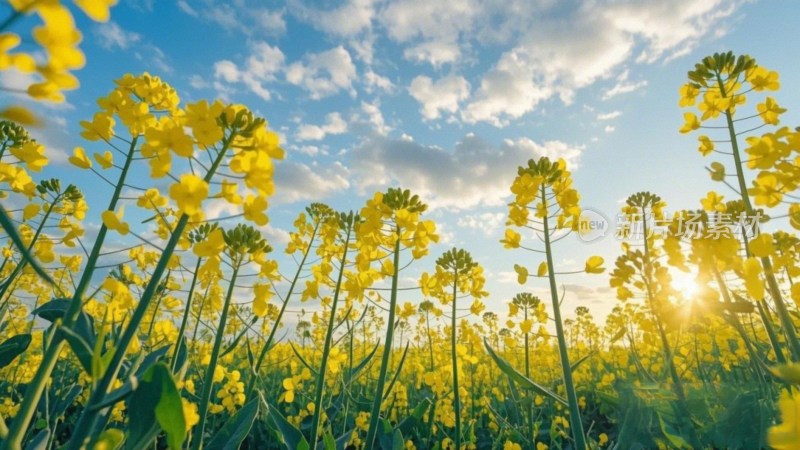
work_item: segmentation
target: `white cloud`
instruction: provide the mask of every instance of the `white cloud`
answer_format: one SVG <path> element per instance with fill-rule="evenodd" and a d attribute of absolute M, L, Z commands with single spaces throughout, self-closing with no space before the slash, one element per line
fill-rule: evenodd
<path fill-rule="evenodd" d="M 134 56 L 146 66 L 151 72 L 171 74 L 175 69 L 169 64 L 167 55 L 158 47 L 154 45 L 147 45 L 140 48 L 140 51 L 135 52 Z"/>
<path fill-rule="evenodd" d="M 457 223 L 459 227 L 473 229 L 481 231 L 487 236 L 493 236 L 505 223 L 506 214 L 502 213 L 498 213 L 484 212 L 486 213 L 466 215 L 459 217 Z"/>
<path fill-rule="evenodd" d="M 217 24 L 228 30 L 233 30 L 237 28 L 241 25 L 237 17 L 236 11 L 232 6 L 225 4 L 215 4 L 205 9 L 203 16 L 205 19 Z"/>
<path fill-rule="evenodd" d="M 349 0 L 335 8 L 329 9 L 317 9 L 298 3 L 294 4 L 293 12 L 297 17 L 310 23 L 316 28 L 326 33 L 340 37 L 347 37 L 355 35 L 370 27 L 375 12 L 372 0 Z"/>
<path fill-rule="evenodd" d="M 418 76 L 414 78 L 408 89 L 410 95 L 422 105 L 421 111 L 424 118 L 428 120 L 432 120 L 437 119 L 441 116 L 441 112 L 452 113 L 457 112 L 460 102 L 464 100 L 469 96 L 470 85 L 462 76 L 451 75 L 434 82 L 431 78 L 424 76 Z"/>
<path fill-rule="evenodd" d="M 358 175 L 358 187 L 361 192 L 394 184 L 410 189 L 433 207 L 441 207 L 458 210 L 472 208 L 479 205 L 501 205 L 509 194 L 509 187 L 519 165 L 526 163 L 529 159 L 544 156 L 566 158 L 573 169 L 582 151 L 559 141 L 549 141 L 539 144 L 529 139 L 505 140 L 498 146 L 493 146 L 470 134 L 455 145 L 452 151 L 438 147 L 421 145 L 409 138 L 391 139 L 377 136 L 369 139 L 352 151 L 351 169 Z"/>
<path fill-rule="evenodd" d="M 481 6 L 472 0 L 441 0 L 437 1 L 421 0 L 401 0 L 391 3 L 380 12 L 379 21 L 384 26 L 389 37 L 396 42 L 413 45 L 404 51 L 404 58 L 414 61 L 428 62 L 436 66 L 457 61 L 461 56 L 461 36 L 471 30 L 477 17 L 481 14 Z"/>
<path fill-rule="evenodd" d="M 461 56 L 461 50 L 458 43 L 449 41 L 427 41 L 412 47 L 404 49 L 404 57 L 410 61 L 419 62 L 427 62 L 436 67 L 449 63 L 453 63 L 459 60 Z"/>
<path fill-rule="evenodd" d="M 275 227 L 270 224 L 268 224 L 260 228 L 267 240 L 270 245 L 275 249 L 286 246 L 290 242 L 290 237 L 289 232 L 281 228 Z"/>
<path fill-rule="evenodd" d="M 244 64 L 240 66 L 233 62 L 228 60 L 217 61 L 214 65 L 214 75 L 216 79 L 231 84 L 242 83 L 252 92 L 265 100 L 271 100 L 271 94 L 264 84 L 274 81 L 278 72 L 283 68 L 285 58 L 283 52 L 277 47 L 271 46 L 265 42 L 255 42 L 251 47 L 251 53 Z"/>
<path fill-rule="evenodd" d="M 635 82 L 629 81 L 629 70 L 627 68 L 617 77 L 614 86 L 604 92 L 602 98 L 603 100 L 607 100 L 618 95 L 633 92 L 642 88 L 646 87 L 648 83 L 647 80 L 642 80 Z"/>
<path fill-rule="evenodd" d="M 132 45 L 140 41 L 142 36 L 140 34 L 122 29 L 117 23 L 111 21 L 95 26 L 95 33 L 98 39 L 99 45 L 107 50 L 112 50 L 117 49 L 126 50 Z"/>
<path fill-rule="evenodd" d="M 298 162 L 285 161 L 278 163 L 275 173 L 276 194 L 273 198 L 275 202 L 284 204 L 310 200 L 319 201 L 335 193 L 340 193 L 350 187 L 350 174 L 347 168 L 338 162 L 326 167 L 314 167 Z"/>
<path fill-rule="evenodd" d="M 286 24 L 283 10 L 273 10 L 261 8 L 262 4 L 254 1 L 240 0 L 233 2 L 221 2 L 214 0 L 178 0 L 177 5 L 182 12 L 194 18 L 221 28 L 230 33 L 238 32 L 250 37 L 259 35 L 274 37 L 280 36 L 286 32 Z"/>
<path fill-rule="evenodd" d="M 509 119 L 515 119 L 534 109 L 537 104 L 552 95 L 552 89 L 534 79 L 536 70 L 535 66 L 531 65 L 524 56 L 513 51 L 505 54 L 492 69 L 483 77 L 478 91 L 468 104 L 462 114 L 464 120 L 471 123 L 482 121 L 489 122 L 497 126 L 504 126 Z"/>
<path fill-rule="evenodd" d="M 376 73 L 371 69 L 367 69 L 363 76 L 364 80 L 365 90 L 369 93 L 371 93 L 378 90 L 386 92 L 393 92 L 396 87 L 389 79 Z"/>
<path fill-rule="evenodd" d="M 615 126 L 610 125 L 606 125 L 608 126 L 605 126 L 604 131 L 607 133 L 611 133 L 615 131 Z"/>
<path fill-rule="evenodd" d="M 379 102 L 370 103 L 366 102 L 361 102 L 361 110 L 366 116 L 366 121 L 371 127 L 373 131 L 381 135 L 386 135 L 392 128 L 385 123 L 385 120 L 381 111 Z"/>
<path fill-rule="evenodd" d="M 332 49 L 319 53 L 306 55 L 303 62 L 295 62 L 286 69 L 286 78 L 289 83 L 302 87 L 309 92 L 312 99 L 320 99 L 334 94 L 342 90 L 348 91 L 351 95 L 356 96 L 352 84 L 358 74 L 348 51 L 340 45 Z"/>
<path fill-rule="evenodd" d="M 641 52 L 637 57 L 637 61 L 654 62 L 660 59 L 670 59 L 690 52 L 710 30 L 718 28 L 723 19 L 731 15 L 742 1 L 738 0 L 673 0 L 669 1 L 657 0 L 629 0 L 620 2 L 614 2 L 604 7 L 605 19 L 616 28 L 641 37 L 645 44 Z"/>
<path fill-rule="evenodd" d="M 193 17 L 198 17 L 199 13 L 185 0 L 179 0 L 177 3 L 178 8 L 185 13 Z"/>
<path fill-rule="evenodd" d="M 622 115 L 622 111 L 614 111 L 606 113 L 601 113 L 597 115 L 597 120 L 604 121 L 611 120 L 616 118 Z"/>
<path fill-rule="evenodd" d="M 326 115 L 326 123 L 322 125 L 302 124 L 304 125 L 299 126 L 295 135 L 298 141 L 307 141 L 312 140 L 316 141 L 323 140 L 328 135 L 337 135 L 345 133 L 348 128 L 347 121 L 346 123 L 338 112 L 334 112 Z"/>
<path fill-rule="evenodd" d="M 691 50 L 703 39 L 713 39 L 726 30 L 716 26 L 737 9 L 743 0 L 710 0 L 699 2 L 692 0 L 600 0 L 575 2 L 543 2 L 531 8 L 509 9 L 508 14 L 515 14 L 527 20 L 504 19 L 508 25 L 521 27 L 515 30 L 521 36 L 510 49 L 502 53 L 494 67 L 482 76 L 479 89 L 467 105 L 463 118 L 469 122 L 485 121 L 501 126 L 534 110 L 539 102 L 557 95 L 564 103 L 570 103 L 576 91 L 611 77 L 620 67 L 629 62 L 648 63 L 675 58 Z M 604 99 L 645 87 L 646 81 L 628 81 L 626 74 L 603 95 Z M 486 31 L 486 19 L 475 25 L 475 32 Z M 502 33 L 501 40 L 506 38 L 507 33 Z"/>
<path fill-rule="evenodd" d="M 270 35 L 275 36 L 280 36 L 286 32 L 286 23 L 283 15 L 283 11 L 279 10 L 275 11 L 266 9 L 258 10 L 254 13 L 254 17 L 261 30 Z"/>

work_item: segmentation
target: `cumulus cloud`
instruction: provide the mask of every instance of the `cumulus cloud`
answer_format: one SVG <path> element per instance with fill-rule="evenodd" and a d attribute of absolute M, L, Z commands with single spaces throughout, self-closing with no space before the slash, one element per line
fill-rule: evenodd
<path fill-rule="evenodd" d="M 389 4 L 381 12 L 378 19 L 391 39 L 410 46 L 404 51 L 404 58 L 419 62 L 428 62 L 435 66 L 458 61 L 462 55 L 461 35 L 471 29 L 475 20 L 481 13 L 481 7 L 474 0 L 442 0 L 438 1 L 418 0 L 400 0 Z"/>
<path fill-rule="evenodd" d="M 355 35 L 366 29 L 370 28 L 372 19 L 375 13 L 373 0 L 349 0 L 330 9 L 316 8 L 297 2 L 292 3 L 293 13 L 300 19 L 310 23 L 316 28 L 326 33 L 342 37 L 347 37 Z"/>
<path fill-rule="evenodd" d="M 326 123 L 322 125 L 303 124 L 299 126 L 295 136 L 298 141 L 307 141 L 311 140 L 316 141 L 322 140 L 328 135 L 336 135 L 345 133 L 348 127 L 346 122 L 337 111 L 326 115 Z"/>
<path fill-rule="evenodd" d="M 382 135 L 386 135 L 392 128 L 387 124 L 380 108 L 380 102 L 376 101 L 371 103 L 362 101 L 360 111 L 354 115 L 352 119 L 353 121 L 367 126 L 369 131 Z M 362 134 L 369 134 L 367 133 L 359 133 Z"/>
<path fill-rule="evenodd" d="M 498 62 L 482 79 L 477 94 L 470 100 L 462 114 L 462 118 L 466 121 L 471 123 L 483 121 L 499 126 L 507 124 L 509 119 L 516 119 L 533 110 L 538 103 L 552 95 L 552 89 L 537 79 L 536 70 L 534 66 L 530 64 L 524 54 L 512 51 L 505 54 Z"/>
<path fill-rule="evenodd" d="M 610 111 L 612 112 L 605 113 L 601 113 L 597 115 L 597 120 L 604 121 L 611 120 L 616 118 L 622 115 L 622 111 Z"/>
<path fill-rule="evenodd" d="M 298 162 L 286 161 L 277 164 L 274 179 L 276 187 L 275 195 L 270 200 L 274 202 L 284 204 L 311 200 L 320 201 L 335 193 L 343 191 L 350 187 L 350 170 L 338 161 L 326 167 L 312 166 Z"/>
<path fill-rule="evenodd" d="M 248 36 L 261 34 L 274 37 L 279 36 L 286 32 L 286 24 L 283 10 L 274 10 L 262 8 L 260 3 L 243 0 L 238 1 L 233 4 L 211 0 L 178 0 L 176 6 L 184 13 L 195 18 L 222 28 L 229 32 L 241 32 Z"/>
<path fill-rule="evenodd" d="M 487 236 L 494 236 L 501 227 L 505 224 L 506 214 L 504 213 L 498 213 L 486 212 L 479 214 L 472 214 L 459 217 L 457 223 L 459 227 L 478 230 Z"/>
<path fill-rule="evenodd" d="M 343 46 L 338 46 L 332 49 L 323 52 L 306 55 L 303 61 L 299 61 L 292 64 L 286 69 L 286 78 L 289 83 L 299 86 L 308 91 L 312 99 L 320 99 L 334 94 L 342 90 L 348 91 L 351 95 L 355 96 L 353 85 L 357 75 L 356 68 L 348 51 Z"/>
<path fill-rule="evenodd" d="M 132 45 L 140 41 L 142 37 L 140 34 L 130 31 L 125 30 L 112 20 L 108 22 L 95 26 L 95 34 L 98 40 L 99 45 L 107 50 L 112 50 L 117 49 L 126 50 Z"/>
<path fill-rule="evenodd" d="M 542 156 L 565 158 L 574 168 L 583 149 L 558 141 L 538 143 L 526 138 L 504 140 L 500 145 L 494 146 L 469 133 L 450 150 L 419 144 L 409 137 L 394 139 L 382 137 L 372 137 L 352 151 L 351 168 L 356 176 L 358 189 L 362 192 L 391 185 L 398 185 L 412 190 L 432 206 L 456 210 L 472 208 L 481 205 L 501 205 L 509 194 L 508 189 L 518 166 L 530 159 Z"/>
<path fill-rule="evenodd" d="M 652 63 L 677 57 L 691 50 L 703 39 L 724 33 L 724 29 L 712 25 L 731 15 L 741 2 L 737 0 L 711 0 L 704 2 L 689 0 L 624 0 L 620 1 L 574 2 L 549 11 L 546 3 L 516 13 L 531 15 L 525 29 L 519 29 L 520 37 L 510 49 L 502 53 L 493 67 L 481 77 L 479 89 L 467 105 L 462 117 L 468 122 L 484 121 L 501 126 L 534 110 L 540 101 L 556 96 L 566 103 L 570 103 L 576 91 L 603 80 L 612 79 L 614 73 L 629 62 Z M 646 81 L 629 81 L 627 72 L 623 72 L 603 95 L 604 99 L 646 87 Z"/>
<path fill-rule="evenodd" d="M 424 76 L 418 76 L 414 78 L 408 89 L 410 95 L 422 105 L 421 113 L 425 119 L 430 120 L 439 119 L 441 112 L 452 113 L 457 111 L 460 102 L 468 97 L 470 88 L 469 84 L 466 79 L 460 76 L 451 75 L 434 82 L 431 78 Z"/>
<path fill-rule="evenodd" d="M 647 86 L 647 80 L 633 81 L 629 81 L 629 70 L 625 69 L 616 79 L 616 83 L 610 88 L 603 93 L 602 99 L 607 100 L 618 95 L 634 92 Z"/>
<path fill-rule="evenodd" d="M 214 65 L 214 77 L 229 84 L 242 83 L 252 92 L 265 100 L 271 100 L 271 93 L 264 85 L 275 80 L 277 75 L 284 65 L 285 57 L 283 53 L 278 47 L 274 47 L 264 42 L 255 42 L 251 47 L 250 55 L 244 63 L 239 65 L 229 60 L 219 60 Z"/>

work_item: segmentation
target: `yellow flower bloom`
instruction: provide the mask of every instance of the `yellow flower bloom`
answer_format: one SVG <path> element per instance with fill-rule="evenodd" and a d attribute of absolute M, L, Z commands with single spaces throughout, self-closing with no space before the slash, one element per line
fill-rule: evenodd
<path fill-rule="evenodd" d="M 787 111 L 779 106 L 773 97 L 767 96 L 764 103 L 757 104 L 757 110 L 765 124 L 774 125 L 778 125 L 779 121 L 779 115 Z"/>
<path fill-rule="evenodd" d="M 695 114 L 687 111 L 684 115 L 684 125 L 680 128 L 679 132 L 684 134 L 697 129 L 700 127 L 700 122 Z"/>
<path fill-rule="evenodd" d="M 243 208 L 245 219 L 254 223 L 257 225 L 262 226 L 268 224 L 268 216 L 263 212 L 268 208 L 267 200 L 261 195 L 256 196 L 252 195 L 248 195 L 244 201 Z"/>
<path fill-rule="evenodd" d="M 586 260 L 585 267 L 585 272 L 595 274 L 603 273 L 606 269 L 602 266 L 604 262 L 603 258 L 599 256 L 591 256 Z"/>
<path fill-rule="evenodd" d="M 34 127 L 39 127 L 43 122 L 34 114 L 29 110 L 20 106 L 8 106 L 0 111 L 0 118 L 19 123 L 19 124 Z M 0 60 L 4 57 L 0 54 Z M 2 62 L 0 62 L 0 67 L 2 67 Z"/>
<path fill-rule="evenodd" d="M 756 300 L 763 300 L 765 295 L 764 281 L 761 277 L 762 269 L 760 262 L 755 258 L 751 257 L 744 261 L 742 271 L 746 289 L 749 295 Z"/>
<path fill-rule="evenodd" d="M 76 5 L 88 16 L 93 20 L 97 22 L 108 22 L 110 15 L 110 8 L 116 4 L 118 0 L 74 0 Z"/>
<path fill-rule="evenodd" d="M 34 141 L 28 141 L 22 145 L 13 147 L 10 150 L 11 154 L 15 156 L 27 166 L 30 171 L 38 172 L 49 163 L 48 158 L 44 154 L 45 147 Z"/>
<path fill-rule="evenodd" d="M 88 169 L 92 167 L 92 162 L 88 158 L 83 148 L 79 147 L 75 147 L 73 152 L 73 156 L 69 157 L 68 161 L 75 166 L 82 169 Z"/>
<path fill-rule="evenodd" d="M 514 269 L 517 274 L 517 280 L 519 284 L 525 284 L 529 275 L 528 269 L 524 267 L 516 264 L 514 264 Z"/>
<path fill-rule="evenodd" d="M 108 141 L 113 137 L 115 121 L 109 114 L 103 113 L 95 113 L 91 122 L 87 121 L 81 121 L 80 124 L 83 130 L 80 134 L 85 139 L 92 141 L 103 140 Z"/>
<path fill-rule="evenodd" d="M 775 253 L 775 248 L 773 244 L 773 239 L 771 234 L 767 233 L 761 233 L 759 236 L 749 241 L 749 249 L 754 256 L 759 257 L 766 257 L 770 256 Z"/>
<path fill-rule="evenodd" d="M 122 218 L 125 210 L 121 208 L 118 213 L 114 213 L 113 211 L 107 210 L 101 213 L 102 222 L 108 229 L 116 231 L 122 235 L 125 235 L 129 233 L 129 224 L 122 221 Z"/>
<path fill-rule="evenodd" d="M 707 156 L 713 152 L 715 148 L 715 146 L 708 136 L 702 135 L 697 138 L 700 144 L 698 149 L 702 156 Z"/>
<path fill-rule="evenodd" d="M 770 447 L 776 450 L 787 450 L 800 448 L 800 396 L 794 391 L 790 393 L 788 390 L 784 390 L 778 402 L 781 418 L 781 423 L 770 428 L 767 433 L 767 441 Z"/>
<path fill-rule="evenodd" d="M 102 155 L 98 153 L 95 153 L 94 156 L 95 161 L 104 169 L 108 169 L 113 167 L 113 154 L 109 151 L 105 151 Z"/>
<path fill-rule="evenodd" d="M 519 233 L 510 228 L 505 230 L 505 238 L 499 242 L 504 243 L 504 248 L 509 249 L 517 248 L 520 246 L 521 236 Z"/>
<path fill-rule="evenodd" d="M 216 228 L 208 234 L 208 236 L 203 240 L 194 244 L 193 251 L 197 256 L 206 258 L 218 255 L 220 253 L 224 250 L 226 245 L 224 239 L 222 229 Z"/>
<path fill-rule="evenodd" d="M 208 183 L 198 176 L 191 174 L 185 174 L 181 176 L 179 183 L 171 184 L 169 192 L 170 196 L 177 204 L 179 210 L 184 214 L 189 215 L 193 215 L 201 211 L 202 202 L 208 197 Z"/>

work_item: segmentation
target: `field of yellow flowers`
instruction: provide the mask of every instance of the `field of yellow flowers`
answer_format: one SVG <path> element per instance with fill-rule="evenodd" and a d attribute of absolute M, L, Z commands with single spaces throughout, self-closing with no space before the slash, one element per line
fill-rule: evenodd
<path fill-rule="evenodd" d="M 784 110 L 771 94 L 779 89 L 779 75 L 745 55 L 722 53 L 704 58 L 689 73 L 678 100 L 686 110 L 681 133 L 715 130 L 715 139 L 699 134 L 699 152 L 717 158 L 709 166 L 712 179 L 725 183 L 729 202 L 713 191 L 701 199 L 703 209 L 666 215 L 662 198 L 650 192 L 632 193 L 621 212 L 627 218 L 620 255 L 612 264 L 590 256 L 583 271 L 604 278 L 616 289 L 618 304 L 602 324 L 583 306 L 572 320 L 563 320 L 559 285 L 558 242 L 565 234 L 586 232 L 579 196 L 564 160 L 522 160 L 517 173 L 507 174 L 511 194 L 505 236 L 496 246 L 526 254 L 527 266 L 515 265 L 520 284 L 535 276 L 549 281 L 549 298 L 522 292 L 509 301 L 508 321 L 485 309 L 484 271 L 465 248 L 429 255 L 429 245 L 438 240 L 436 223 L 425 218 L 425 199 L 393 187 L 344 213 L 317 202 L 298 213 L 287 248 L 274 249 L 257 228 L 267 223 L 275 161 L 284 157 L 277 134 L 246 106 L 204 100 L 188 103 L 163 79 L 149 74 L 121 76 L 81 124 L 85 141 L 103 141 L 110 150 L 90 155 L 79 146 L 69 159 L 73 170 L 101 179 L 113 188 L 94 242 L 82 240 L 88 206 L 81 187 L 37 176 L 48 163 L 48 150 L 28 135 L 37 118 L 21 106 L 3 105 L 0 127 L 0 178 L 2 241 L 0 264 L 0 436 L 2 449 L 238 449 L 513 449 L 800 448 L 800 340 L 797 335 L 800 298 L 800 241 L 790 230 L 800 228 L 798 196 L 800 131 L 778 124 Z M 78 82 L 70 72 L 83 64 L 70 10 L 56 2 L 14 1 L 18 13 L 37 13 L 44 24 L 31 32 L 47 61 L 15 50 L 22 37 L 7 29 L 0 30 L 0 71 L 12 67 L 38 75 L 27 91 L 31 98 L 57 101 Z M 299 299 L 322 308 L 291 331 L 285 328 L 289 302 Z M 239 214 L 224 221 L 204 221 L 204 201 L 223 198 Z M 677 270 L 696 275 L 701 287 L 691 299 L 673 286 L 671 273 Z M 111 1 L 75 0 L 75 4 L 94 20 L 107 20 Z M 409 264 L 424 270 L 412 293 L 398 284 Z M 294 256 L 295 266 L 278 268 L 273 251 Z M 113 235 L 137 237 L 126 249 L 109 244 Z M 760 232 L 759 223 L 775 220 L 784 231 Z M 168 191 L 154 189 L 155 180 L 168 181 Z"/>

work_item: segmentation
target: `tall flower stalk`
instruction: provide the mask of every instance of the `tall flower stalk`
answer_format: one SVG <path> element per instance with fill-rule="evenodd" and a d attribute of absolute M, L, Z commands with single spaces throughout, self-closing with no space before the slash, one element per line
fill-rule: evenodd
<path fill-rule="evenodd" d="M 386 394 L 385 390 L 392 354 L 398 294 L 401 251 L 410 248 L 412 259 L 418 259 L 427 254 L 428 243 L 438 241 L 433 222 L 420 220 L 420 215 L 428 208 L 416 195 L 412 196 L 409 190 L 390 188 L 385 194 L 377 193 L 361 211 L 362 222 L 356 231 L 356 238 L 360 246 L 359 253 L 356 258 L 357 273 L 348 280 L 350 294 L 361 292 L 383 276 L 387 276 L 391 278 L 388 312 L 382 358 L 370 415 L 366 443 L 367 448 L 372 448 L 376 438 L 380 421 L 381 405 Z M 381 263 L 380 271 L 372 267 L 372 263 L 377 261 Z"/>
<path fill-rule="evenodd" d="M 423 294 L 435 297 L 445 305 L 450 305 L 450 353 L 452 368 L 453 405 L 455 417 L 454 428 L 454 440 L 456 448 L 461 448 L 462 438 L 462 402 L 460 397 L 459 366 L 458 322 L 460 311 L 457 306 L 459 298 L 463 299 L 471 296 L 474 300 L 470 310 L 479 312 L 483 310 L 483 306 L 479 299 L 488 295 L 483 289 L 485 282 L 482 267 L 472 259 L 470 253 L 462 249 L 453 248 L 442 255 L 436 262 L 435 274 L 423 274 L 421 285 Z"/>
<path fill-rule="evenodd" d="M 515 198 L 509 205 L 508 224 L 531 231 L 544 243 L 544 249 L 540 250 L 522 245 L 522 235 L 509 227 L 502 242 L 506 248 L 521 248 L 535 253 L 544 254 L 546 260 L 540 263 L 536 271 L 536 276 L 547 278 L 550 292 L 563 379 L 569 407 L 571 429 L 576 448 L 586 449 L 586 440 L 569 357 L 557 286 L 552 246 L 555 240 L 562 239 L 567 232 L 580 229 L 581 211 L 578 205 L 579 194 L 572 186 L 572 179 L 564 160 L 553 162 L 548 157 L 543 157 L 538 160 L 530 160 L 527 165 L 518 168 L 518 174 L 510 188 Z M 594 255 L 587 260 L 584 272 L 601 274 L 603 259 Z M 530 274 L 526 266 L 514 265 L 520 284 L 525 284 Z"/>

